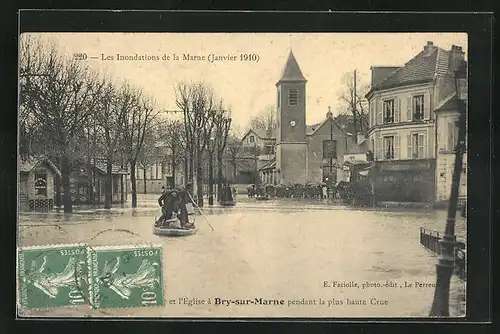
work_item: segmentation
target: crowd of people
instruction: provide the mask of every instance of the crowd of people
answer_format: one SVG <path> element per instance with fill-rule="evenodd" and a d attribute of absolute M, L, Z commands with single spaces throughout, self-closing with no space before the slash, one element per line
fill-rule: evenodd
<path fill-rule="evenodd" d="M 344 181 L 340 181 L 335 185 L 329 185 L 325 183 L 308 183 L 304 184 L 296 183 L 292 183 L 285 185 L 262 184 L 258 185 L 252 184 L 247 187 L 248 197 L 257 197 L 266 196 L 270 198 L 286 198 L 309 199 L 337 199 L 347 204 L 352 204 L 369 205 L 371 197 L 371 190 L 368 184 L 363 184 L 359 183 L 353 184 Z"/>

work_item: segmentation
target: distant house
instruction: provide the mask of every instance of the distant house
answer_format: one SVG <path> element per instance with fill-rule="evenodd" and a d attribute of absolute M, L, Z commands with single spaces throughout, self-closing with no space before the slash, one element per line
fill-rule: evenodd
<path fill-rule="evenodd" d="M 20 180 L 19 181 L 19 191 L 20 211 L 46 211 L 54 209 L 55 199 L 55 194 L 54 179 L 61 176 L 60 170 L 49 160 L 45 158 L 36 158 L 32 157 L 26 159 L 20 160 L 19 165 Z"/>
<path fill-rule="evenodd" d="M 453 138 L 455 125 L 445 119 L 457 117 L 458 112 L 445 101 L 451 99 L 454 89 L 450 75 L 464 60 L 464 53 L 461 47 L 454 46 L 449 50 L 445 50 L 428 42 L 423 49 L 403 66 L 397 67 L 388 67 L 372 66 L 372 87 L 366 96 L 369 102 L 369 147 L 374 156 L 375 164 L 372 175 L 375 182 L 375 191 L 378 201 L 419 202 L 432 202 L 448 196 L 444 190 L 451 181 L 451 174 L 442 170 L 449 170 L 453 163 L 449 154 L 453 150 L 448 146 L 446 137 Z M 438 159 L 439 167 L 435 166 Z"/>
<path fill-rule="evenodd" d="M 95 165 L 91 165 L 92 168 L 90 178 L 87 169 L 84 165 L 70 173 L 70 190 L 72 194 L 72 199 L 75 204 L 90 204 L 92 201 L 91 194 L 89 186 L 93 186 L 95 190 L 95 204 L 105 203 L 105 181 L 107 172 L 106 164 L 102 163 L 96 163 Z M 129 173 L 126 169 L 116 165 L 112 165 L 112 203 L 119 203 L 123 197 L 125 202 L 127 198 L 126 186 L 127 187 L 126 177 Z"/>

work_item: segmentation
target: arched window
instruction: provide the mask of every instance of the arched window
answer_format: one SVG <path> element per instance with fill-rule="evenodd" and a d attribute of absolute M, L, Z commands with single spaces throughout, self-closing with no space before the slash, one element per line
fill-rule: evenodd
<path fill-rule="evenodd" d="M 47 196 L 47 174 L 45 173 L 35 173 L 35 195 L 40 196 Z"/>

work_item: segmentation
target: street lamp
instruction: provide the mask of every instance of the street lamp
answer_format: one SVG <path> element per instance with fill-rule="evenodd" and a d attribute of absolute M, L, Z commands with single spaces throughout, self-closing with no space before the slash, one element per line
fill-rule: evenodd
<path fill-rule="evenodd" d="M 214 200 L 213 195 L 213 159 L 214 143 L 215 139 L 214 137 L 210 137 L 209 150 L 209 198 L 209 205 L 213 205 Z"/>
<path fill-rule="evenodd" d="M 437 277 L 434 298 L 430 313 L 430 316 L 443 317 L 449 316 L 449 295 L 450 281 L 454 268 L 454 251 L 456 243 L 455 228 L 455 222 L 463 160 L 463 156 L 465 147 L 466 129 L 466 103 L 467 79 L 466 63 L 463 61 L 459 69 L 455 71 L 454 79 L 456 91 L 457 105 L 459 113 L 458 124 L 458 139 L 455 148 L 455 159 L 452 180 L 452 185 L 448 209 L 448 215 L 444 235 L 440 243 L 441 250 L 436 270 Z"/>

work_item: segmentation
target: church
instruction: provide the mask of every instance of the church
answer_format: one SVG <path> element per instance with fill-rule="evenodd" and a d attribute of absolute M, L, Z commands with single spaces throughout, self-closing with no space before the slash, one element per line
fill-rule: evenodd
<path fill-rule="evenodd" d="M 346 160 L 366 160 L 366 144 L 364 136 L 355 137 L 340 126 L 334 119 L 331 110 L 329 109 L 324 120 L 319 123 L 311 125 L 306 124 L 307 115 L 306 94 L 307 80 L 304 76 L 292 51 L 291 50 L 280 77 L 276 84 L 277 104 L 277 128 L 272 134 L 268 132 L 262 139 L 258 131 L 249 130 L 242 139 L 243 147 L 255 145 L 259 143 L 268 146 L 271 141 L 274 145 L 273 149 L 258 157 L 258 168 L 261 182 L 275 184 L 304 183 L 311 182 L 316 183 L 320 182 L 335 183 L 348 179 L 349 171 L 343 165 Z"/>

